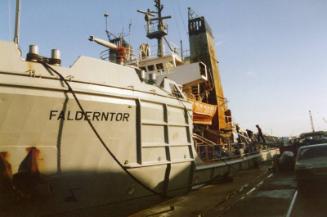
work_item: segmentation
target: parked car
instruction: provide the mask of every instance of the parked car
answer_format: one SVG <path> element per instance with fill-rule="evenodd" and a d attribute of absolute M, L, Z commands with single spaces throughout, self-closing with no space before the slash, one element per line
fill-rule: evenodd
<path fill-rule="evenodd" d="M 304 146 L 299 147 L 297 154 L 295 168 L 296 179 L 298 184 L 298 188 L 300 191 L 304 191 L 320 185 L 323 186 L 326 184 L 327 178 L 327 143 L 322 143 L 324 144 L 320 144 Z"/>
<path fill-rule="evenodd" d="M 300 134 L 300 135 L 298 139 L 298 145 L 301 146 L 307 145 L 327 143 L 327 131 L 318 131 L 314 132 L 304 133 Z"/>

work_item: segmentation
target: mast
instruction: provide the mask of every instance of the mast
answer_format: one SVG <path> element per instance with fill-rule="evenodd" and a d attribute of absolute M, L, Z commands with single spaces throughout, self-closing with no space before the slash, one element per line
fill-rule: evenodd
<path fill-rule="evenodd" d="M 184 41 L 180 40 L 180 55 L 182 60 L 184 60 L 183 49 L 183 42 Z"/>
<path fill-rule="evenodd" d="M 163 22 L 165 19 L 169 19 L 172 17 L 170 16 L 162 16 L 162 11 L 164 7 L 161 3 L 161 0 L 154 0 L 156 11 L 152 11 L 148 8 L 147 11 L 136 10 L 140 13 L 146 14 L 145 15 L 145 20 L 147 24 L 147 37 L 150 39 L 157 39 L 157 47 L 158 45 L 157 56 L 161 58 L 164 54 L 163 38 L 167 35 L 167 28 L 168 26 Z M 154 15 L 156 14 L 157 16 Z"/>
<path fill-rule="evenodd" d="M 158 31 L 160 32 L 164 32 L 165 30 L 164 28 L 162 15 L 163 5 L 161 5 L 161 1 L 160 0 L 156 0 L 155 3 L 155 7 L 157 8 L 158 18 Z M 163 41 L 162 37 L 164 36 L 160 36 L 157 38 L 158 42 L 158 54 L 156 54 L 160 57 L 163 56 Z"/>
<path fill-rule="evenodd" d="M 15 23 L 15 29 L 14 38 L 13 40 L 16 45 L 20 44 L 19 43 L 19 35 L 20 19 L 20 0 L 16 0 L 16 8 Z"/>
<path fill-rule="evenodd" d="M 315 132 L 314 124 L 311 110 L 309 110 L 310 123 L 311 123 L 312 132 Z"/>

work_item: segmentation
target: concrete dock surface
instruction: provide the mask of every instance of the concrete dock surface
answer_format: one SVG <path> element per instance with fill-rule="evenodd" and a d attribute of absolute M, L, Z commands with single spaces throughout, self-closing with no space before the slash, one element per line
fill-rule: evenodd
<path fill-rule="evenodd" d="M 275 173 L 271 173 L 267 165 L 256 169 L 243 170 L 234 175 L 232 179 L 228 180 L 221 180 L 216 183 L 212 183 L 195 190 L 186 195 L 168 200 L 132 215 L 129 217 L 327 217 L 327 192 L 322 185 L 314 190 L 309 189 L 309 192 L 305 194 L 298 191 L 294 172 Z"/>
<path fill-rule="evenodd" d="M 234 175 L 232 179 L 228 178 L 227 180 L 217 180 L 217 182 L 202 186 L 186 195 L 171 199 L 149 208 L 129 216 L 132 217 L 139 217 L 149 216 L 157 217 L 155 216 L 166 217 L 177 217 L 181 216 L 190 217 L 208 216 L 212 209 L 219 209 L 239 197 L 243 193 L 249 190 L 258 183 L 269 176 L 268 167 L 266 166 L 261 166 L 260 168 L 243 170 Z"/>

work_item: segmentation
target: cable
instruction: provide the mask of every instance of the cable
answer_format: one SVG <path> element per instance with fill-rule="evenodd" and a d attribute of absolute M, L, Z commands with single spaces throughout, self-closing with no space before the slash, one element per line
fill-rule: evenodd
<path fill-rule="evenodd" d="M 182 40 L 181 32 L 180 29 L 181 29 L 179 25 L 179 21 L 180 20 L 176 19 L 176 22 L 175 22 L 177 30 L 179 37 L 180 40 Z M 174 13 L 176 13 L 177 15 L 176 9 L 177 8 L 173 7 Z"/>
<path fill-rule="evenodd" d="M 183 24 L 183 28 L 184 28 L 186 35 L 188 32 L 188 30 L 186 26 L 187 26 L 183 18 L 182 11 L 181 13 L 181 8 L 180 1 L 178 0 L 177 3 L 179 14 L 179 15 L 181 19 Z"/>
<path fill-rule="evenodd" d="M 176 52 L 174 50 L 171 46 L 169 42 L 166 37 L 163 37 L 165 41 L 167 44 L 167 45 L 169 48 L 171 52 Z"/>
<path fill-rule="evenodd" d="M 128 176 L 140 185 L 145 189 L 154 194 L 163 197 L 167 198 L 168 197 L 164 194 L 156 191 L 146 185 L 141 181 L 129 172 L 119 161 L 106 144 L 90 120 L 90 119 L 87 118 L 86 120 L 94 133 L 105 149 L 119 166 L 121 167 Z M 77 97 L 75 92 L 65 78 L 57 71 L 45 62 L 42 60 L 40 61 L 39 61 L 46 69 L 51 71 L 55 73 L 66 85 L 73 96 L 79 108 L 82 112 L 85 115 L 85 111 L 78 98 Z"/>

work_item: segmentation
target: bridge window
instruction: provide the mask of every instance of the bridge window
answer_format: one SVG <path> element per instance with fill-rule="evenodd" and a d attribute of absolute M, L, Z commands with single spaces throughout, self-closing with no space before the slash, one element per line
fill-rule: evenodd
<path fill-rule="evenodd" d="M 154 71 L 154 65 L 149 65 L 147 66 L 148 70 L 149 71 Z"/>
<path fill-rule="evenodd" d="M 206 69 L 206 65 L 202 63 L 199 63 L 200 73 L 202 76 L 207 76 Z"/>
<path fill-rule="evenodd" d="M 164 69 L 163 63 L 158 63 L 160 64 L 156 64 L 156 67 L 158 71 L 160 71 Z"/>

